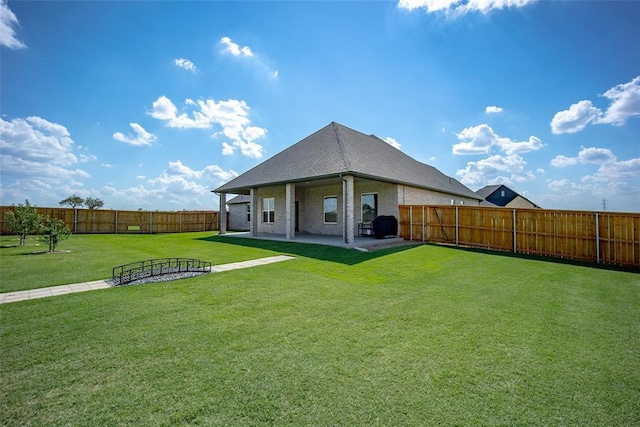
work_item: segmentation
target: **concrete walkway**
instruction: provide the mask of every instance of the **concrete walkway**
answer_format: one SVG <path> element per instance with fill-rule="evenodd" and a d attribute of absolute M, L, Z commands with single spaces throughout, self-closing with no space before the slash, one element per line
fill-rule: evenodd
<path fill-rule="evenodd" d="M 48 297 L 67 294 L 101 289 L 105 289 L 111 287 L 105 279 L 96 281 L 74 284 L 57 286 L 4 293 L 0 293 L 0 304 Z M 212 266 L 211 272 L 221 272 L 264 265 L 294 259 L 292 256 L 281 255 L 240 262 Z"/>

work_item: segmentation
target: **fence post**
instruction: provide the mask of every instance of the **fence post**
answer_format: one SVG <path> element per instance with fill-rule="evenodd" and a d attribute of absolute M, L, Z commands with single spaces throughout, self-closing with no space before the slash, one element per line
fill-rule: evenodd
<path fill-rule="evenodd" d="M 430 225 L 431 215 L 429 207 L 427 207 L 426 210 L 427 218 L 426 216 L 427 230 L 427 241 L 431 240 L 430 239 Z"/>
<path fill-rule="evenodd" d="M 153 232 L 153 213 L 151 210 L 149 213 L 149 234 L 152 234 Z"/>
<path fill-rule="evenodd" d="M 455 243 L 457 247 L 459 243 L 459 218 L 458 207 L 456 204 L 455 209 Z"/>
<path fill-rule="evenodd" d="M 426 241 L 425 240 L 425 207 L 426 206 L 422 205 L 422 242 Z"/>
<path fill-rule="evenodd" d="M 596 236 L 596 260 L 599 265 L 600 262 L 600 252 L 599 231 L 599 214 L 596 210 L 595 214 L 595 218 Z"/>
<path fill-rule="evenodd" d="M 412 228 L 413 221 L 412 210 L 413 206 L 411 204 L 409 207 L 409 213 L 410 217 L 409 221 L 410 231 L 410 241 L 413 241 L 413 226 Z"/>
<path fill-rule="evenodd" d="M 516 236 L 517 230 L 516 213 L 516 209 L 514 207 L 513 212 L 513 252 L 516 253 L 517 253 L 517 240 Z"/>
<path fill-rule="evenodd" d="M 78 214 L 78 209 L 76 208 L 74 208 L 74 234 L 77 234 L 77 230 Z"/>
<path fill-rule="evenodd" d="M 179 232 L 182 233 L 182 211 L 180 211 L 179 214 Z"/>
<path fill-rule="evenodd" d="M 118 234 L 118 212 L 116 209 L 115 214 L 115 234 Z"/>

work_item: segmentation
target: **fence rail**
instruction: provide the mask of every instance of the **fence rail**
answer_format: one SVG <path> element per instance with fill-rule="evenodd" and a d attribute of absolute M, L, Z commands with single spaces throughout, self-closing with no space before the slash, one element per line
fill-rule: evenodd
<path fill-rule="evenodd" d="M 399 236 L 412 241 L 435 242 L 513 252 L 632 267 L 640 267 L 640 213 L 623 213 L 532 209 L 517 209 L 470 206 L 430 205 L 400 205 Z"/>
<path fill-rule="evenodd" d="M 44 217 L 56 218 L 63 220 L 73 234 L 107 234 L 144 233 L 148 234 L 157 233 L 171 233 L 205 231 L 214 231 L 219 229 L 219 211 L 181 211 L 175 212 L 153 211 L 139 211 L 63 208 L 42 208 L 38 207 L 36 211 Z M 0 206 L 0 235 L 13 234 L 6 222 L 5 217 L 6 211 L 13 210 L 13 206 Z"/>

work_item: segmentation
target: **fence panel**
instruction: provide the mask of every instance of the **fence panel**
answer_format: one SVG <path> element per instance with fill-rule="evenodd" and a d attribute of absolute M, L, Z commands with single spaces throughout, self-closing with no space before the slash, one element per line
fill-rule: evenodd
<path fill-rule="evenodd" d="M 42 208 L 38 207 L 37 210 L 40 215 L 63 220 L 74 234 L 107 233 L 170 233 L 204 231 L 214 231 L 219 229 L 219 213 L 215 211 L 181 211 L 175 212 L 153 211 L 131 211 L 78 209 L 68 208 Z M 14 208 L 10 206 L 1 206 L 0 211 L 0 235 L 12 234 L 5 220 L 5 214 Z"/>
<path fill-rule="evenodd" d="M 599 232 L 600 242 L 599 246 L 601 258 L 615 264 L 628 265 L 640 265 L 640 214 L 631 216 L 623 214 L 611 213 L 599 213 Z"/>
<path fill-rule="evenodd" d="M 428 205 L 400 205 L 399 210 L 399 225 L 400 237 L 412 240 L 444 243 L 529 254 L 636 267 L 640 267 L 640 213 L 620 213 L 531 209 L 519 209 L 470 206 Z"/>
<path fill-rule="evenodd" d="M 116 211 L 107 211 L 83 209 L 76 209 L 76 218 L 75 233 L 79 234 L 92 233 L 115 233 L 116 215 Z"/>

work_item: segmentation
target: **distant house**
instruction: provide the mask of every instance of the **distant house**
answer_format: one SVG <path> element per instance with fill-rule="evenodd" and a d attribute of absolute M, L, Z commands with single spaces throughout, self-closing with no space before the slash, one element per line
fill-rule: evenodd
<path fill-rule="evenodd" d="M 483 199 L 482 205 L 497 206 L 515 208 L 541 208 L 537 205 L 508 187 L 504 185 L 489 185 L 475 192 Z"/>
<path fill-rule="evenodd" d="M 250 222 L 251 214 L 250 197 L 247 195 L 239 195 L 227 201 L 228 209 L 228 226 L 230 230 L 241 231 L 246 231 L 250 230 L 251 220 Z"/>
<path fill-rule="evenodd" d="M 231 228 L 237 228 L 242 222 L 240 216 L 243 211 L 252 235 L 267 233 L 284 235 L 294 240 L 296 233 L 304 233 L 343 236 L 345 243 L 352 243 L 359 230 L 358 223 L 371 221 L 380 215 L 399 217 L 399 204 L 479 204 L 482 198 L 454 178 L 446 176 L 435 168 L 415 160 L 374 135 L 368 135 L 333 122 L 323 128 L 214 190 L 220 197 L 220 207 L 227 205 L 226 195 L 235 194 L 243 197 L 230 200 L 229 212 Z M 226 210 L 221 208 L 221 233 L 226 233 Z"/>

